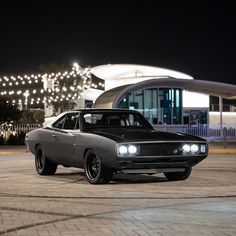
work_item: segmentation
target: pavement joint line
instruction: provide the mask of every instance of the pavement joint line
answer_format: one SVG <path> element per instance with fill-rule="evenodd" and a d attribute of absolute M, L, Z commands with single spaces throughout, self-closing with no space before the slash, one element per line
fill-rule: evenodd
<path fill-rule="evenodd" d="M 165 208 L 187 205 L 191 203 L 176 203 L 178 204 L 170 204 L 162 206 L 158 206 L 142 207 L 135 207 L 124 209 L 123 209 L 112 211 L 98 213 L 86 214 L 66 214 L 62 215 L 65 216 L 64 218 L 51 220 L 50 221 L 40 222 L 32 224 L 24 225 L 9 229 L 5 229 L 4 231 L 0 231 L 0 235 L 2 234 L 9 233 L 11 232 L 20 230 L 48 224 L 54 223 L 71 220 L 81 218 L 102 218 L 99 216 L 121 212 L 130 211 L 143 210 L 157 208 Z M 35 213 L 39 213 L 38 211 L 34 211 L 25 209 L 15 208 L 15 210 L 19 211 L 24 210 L 24 212 Z M 199 202 L 195 202 L 197 203 L 192 203 L 190 204 L 199 204 Z M 4 207 L 4 208 L 8 209 L 12 209 L 10 208 Z M 114 220 L 116 220 L 116 218 L 111 218 Z M 54 212 L 53 215 L 56 215 Z M 46 212 L 43 214 L 47 214 Z M 110 217 L 107 219 L 111 219 Z"/>
<path fill-rule="evenodd" d="M 68 219 L 68 217 L 63 217 L 65 218 L 51 220 L 49 221 L 44 222 L 40 222 L 32 224 L 18 226 L 14 228 L 6 229 L 4 231 L 0 231 L 0 235 L 4 234 L 9 233 L 20 230 L 34 227 L 43 225 L 48 224 L 60 222 Z"/>
<path fill-rule="evenodd" d="M 16 197 L 35 198 L 54 199 L 110 199 L 129 200 L 136 200 L 145 199 L 143 200 L 151 199 L 155 200 L 156 199 L 179 199 L 179 200 L 184 199 L 203 199 L 226 198 L 235 198 L 236 196 L 236 195 L 224 195 L 206 196 L 193 196 L 175 197 L 148 197 L 150 196 L 144 197 L 91 197 L 85 196 L 87 197 L 83 197 L 77 196 L 79 197 L 74 197 L 52 196 L 32 195 L 14 194 L 8 193 L 4 192 L 6 193 L 0 193 L 0 196 L 9 197 Z"/>
<path fill-rule="evenodd" d="M 15 211 L 20 212 L 33 213 L 47 215 L 65 216 L 69 218 L 72 217 L 79 217 L 77 218 L 84 217 L 91 218 L 91 217 L 103 215 L 116 213 L 126 211 L 132 211 L 149 209 L 160 208 L 166 208 L 179 206 L 193 204 L 199 204 L 199 202 L 194 202 L 196 203 L 190 202 L 192 203 L 181 203 L 169 204 L 161 206 L 151 206 L 141 207 L 137 206 L 133 207 L 127 207 L 126 209 L 122 209 L 110 211 L 101 212 L 89 214 L 75 214 L 65 213 L 53 212 L 37 210 L 32 210 L 25 208 L 6 207 L 0 207 L 2 210 L 9 211 Z M 214 201 L 217 202 L 219 201 Z"/>

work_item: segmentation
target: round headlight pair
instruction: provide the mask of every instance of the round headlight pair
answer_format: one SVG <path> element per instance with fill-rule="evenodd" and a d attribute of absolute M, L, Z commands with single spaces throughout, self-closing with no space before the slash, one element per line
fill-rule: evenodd
<path fill-rule="evenodd" d="M 136 154 L 138 150 L 136 146 L 134 145 L 125 146 L 127 145 L 121 145 L 120 147 L 119 145 L 118 151 L 120 155 L 125 155 L 129 154 L 132 155 Z"/>
<path fill-rule="evenodd" d="M 188 152 L 197 153 L 199 150 L 199 146 L 196 144 L 188 145 L 190 144 L 184 144 L 182 148 L 185 153 L 190 153 Z"/>

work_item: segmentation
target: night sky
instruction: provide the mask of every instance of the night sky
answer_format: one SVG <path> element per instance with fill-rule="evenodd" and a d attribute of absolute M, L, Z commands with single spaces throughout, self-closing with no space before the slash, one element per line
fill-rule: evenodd
<path fill-rule="evenodd" d="M 63 62 L 71 65 L 75 60 L 83 66 L 94 66 L 104 64 L 127 63 L 157 66 L 177 70 L 191 75 L 196 79 L 210 80 L 236 84 L 236 39 L 235 35 L 236 27 L 236 9 L 233 5 L 233 1 L 158 1 L 142 1 L 138 3 L 134 1 L 94 1 L 90 0 L 85 3 L 81 1 L 66 1 L 62 3 L 50 1 L 36 1 L 16 3 L 1 3 L 0 12 L 0 75 L 39 72 L 39 65 L 54 61 Z"/>

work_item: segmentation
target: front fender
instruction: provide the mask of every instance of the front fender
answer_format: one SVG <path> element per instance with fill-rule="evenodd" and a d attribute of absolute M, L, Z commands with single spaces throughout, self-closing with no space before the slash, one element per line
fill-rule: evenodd
<path fill-rule="evenodd" d="M 107 167 L 111 166 L 114 162 L 116 158 L 116 142 L 108 138 L 103 137 L 95 134 L 85 133 L 81 133 L 77 135 L 76 140 L 76 151 L 77 161 L 80 167 L 84 166 L 83 165 L 85 155 L 88 150 L 93 150 L 102 160 L 103 166 Z"/>

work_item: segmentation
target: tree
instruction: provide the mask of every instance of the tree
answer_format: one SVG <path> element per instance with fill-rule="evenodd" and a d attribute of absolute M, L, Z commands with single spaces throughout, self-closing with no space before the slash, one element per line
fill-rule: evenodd
<path fill-rule="evenodd" d="M 0 122 L 1 122 L 18 121 L 20 116 L 20 111 L 16 106 L 12 105 L 11 104 L 6 102 L 7 100 L 4 98 L 0 97 Z"/>
<path fill-rule="evenodd" d="M 42 124 L 44 121 L 45 112 L 42 110 L 31 110 L 33 113 L 33 119 L 35 122 L 36 123 Z"/>
<path fill-rule="evenodd" d="M 83 68 L 76 64 L 74 66 L 72 69 L 68 69 L 64 64 L 56 62 L 52 62 L 47 64 L 39 66 L 46 74 L 44 74 L 43 79 L 46 80 L 47 86 L 45 94 L 45 100 L 48 106 L 52 105 L 54 115 L 60 113 L 65 110 L 73 109 L 76 105 L 75 100 L 79 98 L 84 89 L 90 88 L 91 78 L 90 68 Z"/>
<path fill-rule="evenodd" d="M 21 117 L 19 121 L 19 122 L 23 124 L 27 124 L 34 123 L 33 118 L 33 113 L 29 110 L 22 110 Z"/>
<path fill-rule="evenodd" d="M 44 111 L 40 110 L 35 110 L 31 109 L 33 110 L 23 110 L 21 114 L 20 123 L 25 124 L 33 124 L 37 123 L 42 124 L 44 121 Z"/>

